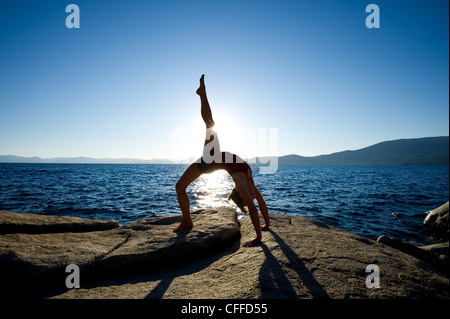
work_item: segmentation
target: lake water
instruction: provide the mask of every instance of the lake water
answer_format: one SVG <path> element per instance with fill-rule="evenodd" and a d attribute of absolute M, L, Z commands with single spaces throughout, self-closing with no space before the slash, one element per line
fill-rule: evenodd
<path fill-rule="evenodd" d="M 310 217 L 346 231 L 373 239 L 383 234 L 418 243 L 428 243 L 434 240 L 421 234 L 425 213 L 449 200 L 449 166 L 279 166 L 275 174 L 260 174 L 258 167 L 253 166 L 255 183 L 264 197 L 271 213 L 290 214 Z M 144 218 L 180 214 L 174 186 L 187 166 L 183 165 L 92 164 L 13 164 L 1 163 L 0 168 L 0 210 L 51 215 L 62 215 L 119 221 L 121 225 Z M 203 176 L 188 188 L 192 210 L 230 204 L 226 199 L 233 186 L 231 178 L 224 170 Z"/>

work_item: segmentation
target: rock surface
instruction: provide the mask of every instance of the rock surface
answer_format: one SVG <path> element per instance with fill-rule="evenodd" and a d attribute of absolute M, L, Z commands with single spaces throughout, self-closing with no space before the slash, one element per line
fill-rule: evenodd
<path fill-rule="evenodd" d="M 438 255 L 443 255 L 450 256 L 450 249 L 449 242 L 442 242 L 444 243 L 439 243 L 418 247 L 422 249 Z"/>
<path fill-rule="evenodd" d="M 6 295 L 13 290 L 20 295 L 32 294 L 45 288 L 56 287 L 65 287 L 65 279 L 68 275 L 65 271 L 66 266 L 70 264 L 77 264 L 84 277 L 99 278 L 112 274 L 116 276 L 125 270 L 129 271 L 138 268 L 148 268 L 177 258 L 182 259 L 189 255 L 201 253 L 221 244 L 239 233 L 239 228 L 236 212 L 230 208 L 222 208 L 199 211 L 191 215 L 196 227 L 175 233 L 171 230 L 181 221 L 181 216 L 175 216 L 146 219 L 118 228 L 107 230 L 76 233 L 72 232 L 37 234 L 29 234 L 17 233 L 0 235 L 0 279 L 1 295 Z M 53 219 L 56 224 L 60 224 L 60 218 L 52 216 L 37 216 L 42 220 L 44 225 L 51 225 Z M 24 218 L 23 214 L 7 215 L 7 219 L 14 219 L 10 216 L 16 216 L 20 221 Z"/>
<path fill-rule="evenodd" d="M 21 233 L 35 234 L 42 233 L 80 232 L 85 232 L 111 229 L 119 227 L 119 223 L 114 221 L 109 221 L 90 219 L 84 219 L 76 217 L 62 216 L 51 216 L 0 211 L 0 234 Z"/>
<path fill-rule="evenodd" d="M 97 262 L 95 267 L 102 271 L 109 269 L 115 271 L 120 268 L 126 268 L 144 266 L 171 261 L 184 255 L 208 252 L 212 248 L 225 243 L 239 233 L 239 227 L 236 210 L 228 207 L 222 207 L 217 209 L 201 210 L 191 213 L 191 217 L 196 227 L 174 233 L 173 229 L 181 222 L 181 216 L 172 216 L 146 219 L 131 223 L 121 228 L 118 234 L 127 236 L 127 240 L 119 247 Z"/>
<path fill-rule="evenodd" d="M 46 295 L 51 298 L 241 298 L 399 298 L 449 298 L 449 283 L 448 278 L 436 272 L 433 267 L 414 257 L 384 244 L 342 231 L 308 218 L 296 216 L 270 214 L 272 229 L 263 233 L 263 243 L 245 249 L 240 245 L 254 236 L 254 231 L 249 217 L 240 218 L 240 238 L 232 241 L 228 247 L 224 247 L 199 258 L 187 262 L 182 258 L 163 267 L 144 272 L 140 274 L 118 276 L 114 279 L 85 284 L 81 277 L 81 288 L 61 291 Z M 366 279 L 371 274 L 366 272 L 366 267 L 371 264 L 378 265 L 380 274 L 380 288 L 367 288 Z M 175 220 L 169 220 L 171 227 L 176 225 Z M 130 239 L 130 247 L 125 249 L 135 250 Z M 198 227 L 199 218 L 192 232 Z M 175 240 L 172 236 L 165 241 Z"/>
<path fill-rule="evenodd" d="M 449 275 L 449 259 L 448 254 L 445 254 L 445 249 L 442 245 L 438 244 L 422 247 L 424 248 L 418 247 L 410 243 L 404 242 L 400 240 L 383 235 L 376 240 L 379 242 L 390 246 L 396 249 L 406 253 L 415 257 L 431 265 L 439 271 L 445 274 Z M 447 244 L 447 250 L 448 248 L 448 242 Z M 440 252 L 439 254 L 435 252 Z"/>
<path fill-rule="evenodd" d="M 449 223 L 449 201 L 441 206 L 429 212 L 424 220 L 424 224 L 435 229 L 442 234 L 448 238 L 450 230 Z"/>

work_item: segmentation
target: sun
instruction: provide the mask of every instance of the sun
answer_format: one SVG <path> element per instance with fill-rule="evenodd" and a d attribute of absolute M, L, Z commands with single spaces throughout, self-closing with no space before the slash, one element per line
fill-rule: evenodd
<path fill-rule="evenodd" d="M 243 149 L 245 141 L 243 132 L 243 130 L 234 118 L 231 116 L 221 112 L 216 112 L 213 116 L 215 124 L 215 128 L 214 128 L 217 133 L 220 144 L 221 151 L 229 151 L 233 153 L 239 153 Z"/>
<path fill-rule="evenodd" d="M 170 134 L 170 143 L 171 158 L 191 162 L 202 155 L 206 133 L 206 127 L 200 116 L 196 116 L 187 121 L 185 126 L 174 128 Z M 212 112 L 215 125 L 214 129 L 217 133 L 220 144 L 221 151 L 228 151 L 236 154 L 245 159 L 248 153 L 249 145 L 248 132 L 232 115 L 218 111 Z"/>

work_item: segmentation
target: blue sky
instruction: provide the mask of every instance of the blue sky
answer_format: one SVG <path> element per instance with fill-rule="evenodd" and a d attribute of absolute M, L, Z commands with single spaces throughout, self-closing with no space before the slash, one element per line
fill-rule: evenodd
<path fill-rule="evenodd" d="M 263 1 L 94 1 L 2 1 L 0 8 L 0 155 L 10 155 L 51 157 L 172 158 L 178 159 L 201 155 L 204 133 L 198 98 L 195 93 L 200 75 L 205 72 L 208 94 L 217 125 L 222 148 L 246 157 L 271 153 L 311 156 L 364 147 L 386 140 L 447 135 L 449 130 L 449 36 L 448 1 L 363 1 L 357 0 Z M 80 29 L 67 29 L 65 8 L 72 2 L 80 7 Z M 367 29 L 365 8 L 372 2 L 380 7 L 380 29 Z M 276 132 L 271 142 L 269 132 Z"/>

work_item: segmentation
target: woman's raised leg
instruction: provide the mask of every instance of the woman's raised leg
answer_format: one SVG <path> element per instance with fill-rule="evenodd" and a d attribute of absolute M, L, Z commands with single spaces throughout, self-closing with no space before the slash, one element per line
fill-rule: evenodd
<path fill-rule="evenodd" d="M 201 104 L 201 112 L 202 118 L 206 126 L 206 134 L 204 144 L 203 153 L 204 159 L 207 163 L 211 163 L 214 160 L 219 159 L 212 156 L 216 153 L 219 158 L 220 149 L 220 145 L 217 133 L 215 129 L 215 123 L 213 119 L 211 108 L 206 94 L 206 90 L 204 80 L 204 73 L 200 79 L 200 85 L 196 92 L 200 96 Z"/>
<path fill-rule="evenodd" d="M 201 101 L 201 114 L 207 128 L 213 128 L 215 124 L 213 119 L 211 110 L 208 99 L 207 100 L 206 90 L 204 82 L 204 74 L 203 74 L 200 79 L 200 85 L 196 92 L 200 97 Z"/>

